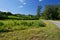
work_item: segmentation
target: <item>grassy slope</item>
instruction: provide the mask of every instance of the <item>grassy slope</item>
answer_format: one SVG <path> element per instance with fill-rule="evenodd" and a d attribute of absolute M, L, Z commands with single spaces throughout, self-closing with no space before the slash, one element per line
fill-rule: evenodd
<path fill-rule="evenodd" d="M 37 28 L 39 27 L 34 27 L 23 30 L 16 30 L 12 32 L 6 32 L 0 33 L 0 40 L 60 40 L 60 30 L 53 24 L 49 22 L 44 22 L 47 24 L 46 27 L 41 27 Z"/>

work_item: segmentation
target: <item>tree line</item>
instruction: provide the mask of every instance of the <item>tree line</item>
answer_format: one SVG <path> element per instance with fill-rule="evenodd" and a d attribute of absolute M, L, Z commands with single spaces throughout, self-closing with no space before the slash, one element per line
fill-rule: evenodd
<path fill-rule="evenodd" d="M 36 15 L 34 15 L 28 14 L 30 15 L 18 14 L 13 14 L 10 12 L 4 12 L 0 11 L 0 20 L 11 19 L 12 19 L 16 20 L 14 19 L 19 20 L 38 20 L 40 18 Z"/>
<path fill-rule="evenodd" d="M 37 20 L 41 19 L 54 20 L 60 20 L 60 4 L 55 5 L 57 4 L 53 5 L 46 5 L 44 10 L 41 12 L 42 7 L 40 6 L 37 7 L 37 11 L 36 15 L 30 15 L 32 14 L 27 15 L 19 14 L 13 14 L 10 12 L 4 12 L 0 11 L 0 20 L 3 19 L 11 19 L 24 20 Z M 15 16 L 12 18 L 8 17 L 10 16 Z M 14 18 L 15 17 L 17 18 Z"/>
<path fill-rule="evenodd" d="M 46 5 L 46 6 L 43 12 L 42 13 L 42 18 L 49 20 L 49 19 L 52 20 L 60 20 L 60 5 L 59 4 L 57 5 Z"/>

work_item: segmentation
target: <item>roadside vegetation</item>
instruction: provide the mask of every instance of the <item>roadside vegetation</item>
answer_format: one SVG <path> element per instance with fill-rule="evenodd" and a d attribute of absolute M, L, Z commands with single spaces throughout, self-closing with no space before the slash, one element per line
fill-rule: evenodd
<path fill-rule="evenodd" d="M 26 21 L 26 20 L 24 21 L 24 20 L 4 20 L 2 21 L 1 19 L 0 22 L 1 25 L 0 25 L 0 40 L 60 40 L 60 30 L 56 27 L 56 25 L 53 24 L 54 23 L 46 22 L 45 20 L 44 23 L 41 20 L 28 20 Z M 32 23 L 33 22 L 34 25 L 28 23 Z M 25 23 L 27 22 L 28 24 Z M 41 23 L 39 23 L 40 21 Z M 42 22 L 43 24 L 41 24 Z M 37 23 L 38 22 L 38 23 Z M 21 24 L 21 25 L 20 25 Z M 40 24 L 41 24 L 41 25 Z"/>

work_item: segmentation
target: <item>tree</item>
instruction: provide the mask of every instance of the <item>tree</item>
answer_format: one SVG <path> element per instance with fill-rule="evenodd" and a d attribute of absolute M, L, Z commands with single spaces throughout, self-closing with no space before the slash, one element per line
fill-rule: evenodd
<path fill-rule="evenodd" d="M 6 15 L 12 15 L 12 13 L 10 12 L 6 12 Z"/>
<path fill-rule="evenodd" d="M 7 17 L 6 12 L 1 12 L 0 10 L 0 19 L 4 19 L 8 18 L 8 15 Z"/>
<path fill-rule="evenodd" d="M 37 11 L 37 15 L 36 13 L 37 18 L 40 18 L 40 14 L 41 6 L 38 6 Z"/>
<path fill-rule="evenodd" d="M 46 7 L 42 14 L 42 15 L 44 18 L 45 19 L 51 19 L 51 12 L 50 14 L 51 10 L 47 4 Z"/>
<path fill-rule="evenodd" d="M 57 13 L 58 11 L 58 18 L 60 21 L 60 9 L 59 7 Z"/>
<path fill-rule="evenodd" d="M 59 16 L 58 12 L 58 8 L 60 8 L 56 5 L 47 5 L 44 11 L 43 12 L 42 16 L 46 19 L 50 19 L 54 20 L 58 19 L 58 14 Z"/>

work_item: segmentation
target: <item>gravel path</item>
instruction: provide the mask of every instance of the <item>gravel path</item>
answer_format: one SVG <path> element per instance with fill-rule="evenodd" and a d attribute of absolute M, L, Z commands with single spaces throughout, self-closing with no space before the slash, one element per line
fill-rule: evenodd
<path fill-rule="evenodd" d="M 58 21 L 51 21 L 56 25 L 57 25 L 58 28 L 60 28 L 60 22 Z"/>
<path fill-rule="evenodd" d="M 46 21 L 54 23 L 59 29 L 60 27 L 60 21 L 56 21 L 50 20 L 46 20 Z"/>

